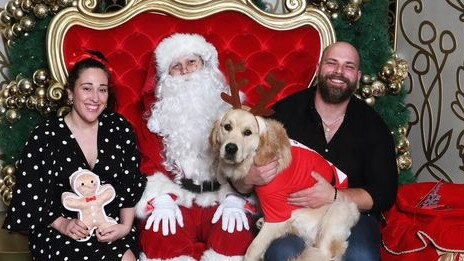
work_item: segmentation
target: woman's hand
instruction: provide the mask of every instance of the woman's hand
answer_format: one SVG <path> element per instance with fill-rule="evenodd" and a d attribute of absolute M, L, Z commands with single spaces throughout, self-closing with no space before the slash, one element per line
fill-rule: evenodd
<path fill-rule="evenodd" d="M 58 217 L 51 225 L 51 226 L 62 234 L 67 236 L 75 240 L 80 240 L 85 238 L 89 236 L 89 231 L 86 225 L 81 221 L 77 219 L 67 219 L 63 217 Z"/>
<path fill-rule="evenodd" d="M 96 237 L 99 242 L 112 242 L 117 240 L 125 236 L 130 232 L 131 228 L 131 226 L 123 224 L 116 224 L 111 226 L 110 226 L 103 229 L 97 229 Z"/>

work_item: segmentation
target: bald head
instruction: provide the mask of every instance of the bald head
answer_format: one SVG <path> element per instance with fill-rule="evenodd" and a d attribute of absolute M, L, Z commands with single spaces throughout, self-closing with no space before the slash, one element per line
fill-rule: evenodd
<path fill-rule="evenodd" d="M 340 57 L 352 63 L 357 67 L 355 68 L 359 68 L 360 63 L 360 59 L 359 54 L 357 50 L 354 46 L 347 42 L 335 42 L 325 48 L 322 54 L 321 61 L 334 56 L 339 57 Z"/>

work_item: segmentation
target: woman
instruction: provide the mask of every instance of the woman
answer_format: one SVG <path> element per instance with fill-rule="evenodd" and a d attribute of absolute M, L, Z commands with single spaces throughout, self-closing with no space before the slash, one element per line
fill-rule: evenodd
<path fill-rule="evenodd" d="M 69 74 L 67 89 L 68 98 L 72 105 L 71 111 L 62 118 L 49 119 L 37 127 L 32 133 L 26 145 L 18 166 L 16 187 L 3 228 L 14 231 L 29 230 L 30 249 L 34 260 L 136 260 L 137 250 L 136 231 L 133 225 L 134 215 L 134 206 L 143 191 L 144 180 L 138 169 L 139 165 L 139 156 L 134 135 L 130 124 L 120 115 L 111 111 L 111 74 L 105 58 L 98 52 L 87 52 L 78 56 L 71 63 L 72 68 Z M 61 202 L 62 192 L 71 191 L 69 176 L 78 169 L 88 169 L 98 175 L 102 184 L 111 184 L 117 193 L 113 201 L 105 206 L 106 215 L 115 219 L 119 223 L 104 229 L 97 229 L 88 241 L 78 242 L 89 234 L 89 230 L 84 223 L 77 219 L 77 212 L 66 211 Z"/>

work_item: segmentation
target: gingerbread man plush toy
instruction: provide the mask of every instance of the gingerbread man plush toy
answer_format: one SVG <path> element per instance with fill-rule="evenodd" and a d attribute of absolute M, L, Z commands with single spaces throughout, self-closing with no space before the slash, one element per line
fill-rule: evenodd
<path fill-rule="evenodd" d="M 70 183 L 72 190 L 76 193 L 68 192 L 64 192 L 61 197 L 63 206 L 67 209 L 73 211 L 77 211 L 79 220 L 86 224 L 90 231 L 89 235 L 92 235 L 96 228 L 104 228 L 117 223 L 115 220 L 107 216 L 104 209 L 104 206 L 110 203 L 115 197 L 115 190 L 110 184 L 101 185 L 99 177 L 91 171 L 82 169 L 73 173 L 70 177 Z M 91 237 L 89 236 L 79 241 L 86 241 Z"/>

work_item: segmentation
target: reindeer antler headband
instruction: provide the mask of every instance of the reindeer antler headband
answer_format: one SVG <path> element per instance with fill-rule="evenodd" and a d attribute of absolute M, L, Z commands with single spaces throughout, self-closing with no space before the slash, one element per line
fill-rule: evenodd
<path fill-rule="evenodd" d="M 271 87 L 266 89 L 263 85 L 259 85 L 255 88 L 260 98 L 257 104 L 248 111 L 256 116 L 268 116 L 273 115 L 274 111 L 265 107 L 272 101 L 272 100 L 285 86 L 285 81 L 277 81 L 272 74 L 268 74 L 265 79 L 266 81 Z M 227 103 L 231 105 L 235 109 L 241 109 L 242 105 L 240 99 L 239 92 L 242 87 L 246 86 L 250 82 L 246 79 L 243 79 L 237 82 L 236 75 L 237 72 L 243 72 L 245 69 L 243 63 L 234 64 L 229 58 L 226 62 L 226 68 L 229 75 L 230 95 L 226 93 L 221 93 L 221 98 Z"/>

